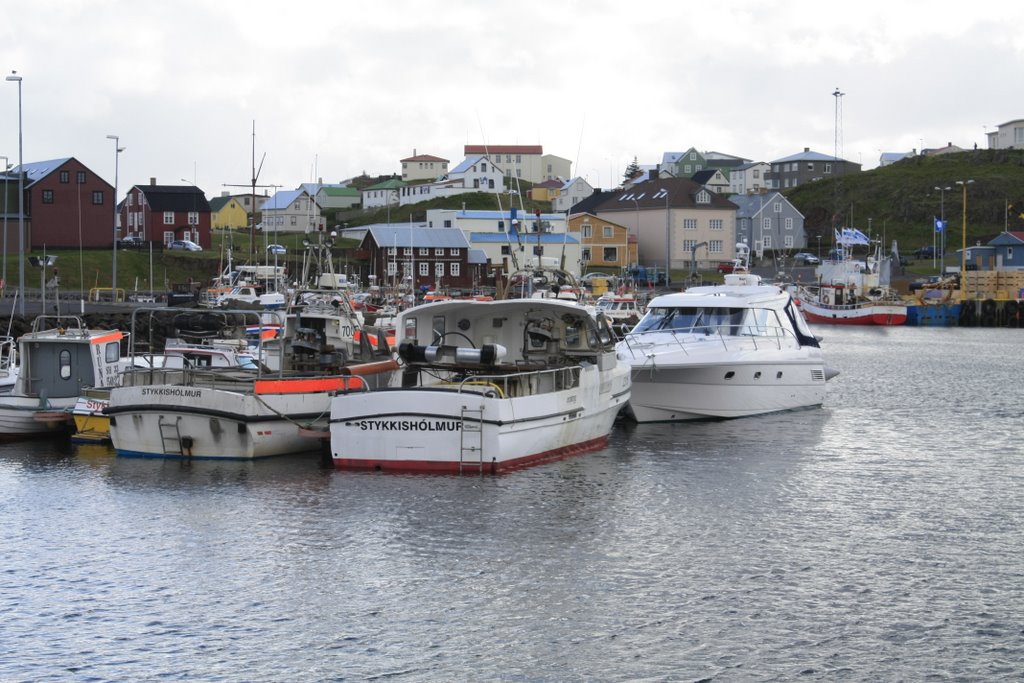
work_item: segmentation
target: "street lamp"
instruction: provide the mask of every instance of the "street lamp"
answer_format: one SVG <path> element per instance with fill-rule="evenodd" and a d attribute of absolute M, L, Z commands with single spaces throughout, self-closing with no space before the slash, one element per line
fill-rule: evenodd
<path fill-rule="evenodd" d="M 18 83 L 18 113 L 19 145 L 19 196 L 18 200 L 19 212 L 19 255 L 23 255 L 25 251 L 24 246 L 24 184 L 23 151 L 22 104 L 22 78 L 12 71 L 12 75 L 7 76 L 5 80 Z M 19 314 L 24 317 L 25 313 L 24 306 L 24 293 L 25 289 L 24 274 L 24 264 L 23 259 L 19 257 Z"/>
<path fill-rule="evenodd" d="M 944 266 L 946 231 L 946 225 L 944 215 L 944 192 L 953 189 L 950 187 L 939 187 L 937 186 L 932 189 L 940 192 L 940 213 L 941 235 L 941 241 L 939 242 L 940 262 Z M 936 242 L 935 235 L 935 231 L 933 228 L 933 248 Z M 935 265 L 933 256 L 933 267 Z"/>
<path fill-rule="evenodd" d="M 0 275 L 0 296 L 6 290 L 7 278 L 7 239 L 8 233 L 7 229 L 8 215 L 8 172 L 10 168 L 9 158 L 5 156 L 0 156 L 4 161 L 3 171 L 4 175 L 4 204 L 3 211 L 4 215 L 3 222 L 3 254 L 2 275 Z"/>
<path fill-rule="evenodd" d="M 112 213 L 113 220 L 112 229 L 112 235 L 113 239 L 112 248 L 112 289 L 111 293 L 113 301 L 117 302 L 117 222 L 117 204 L 118 184 L 119 162 L 119 155 L 125 148 L 119 146 L 119 136 L 115 135 L 106 135 L 107 139 L 115 140 L 115 177 Z"/>
<path fill-rule="evenodd" d="M 975 182 L 972 178 L 965 181 L 956 181 L 956 185 L 961 185 L 963 189 L 962 231 L 962 248 L 961 265 L 960 288 L 960 300 L 962 306 L 965 299 L 966 287 L 966 226 L 967 204 L 967 186 Z"/>

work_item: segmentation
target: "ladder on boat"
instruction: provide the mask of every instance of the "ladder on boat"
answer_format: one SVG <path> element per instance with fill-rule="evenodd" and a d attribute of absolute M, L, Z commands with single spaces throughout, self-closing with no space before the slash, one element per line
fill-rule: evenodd
<path fill-rule="evenodd" d="M 162 448 L 165 455 L 176 455 L 184 457 L 182 442 L 179 426 L 181 418 L 179 415 L 174 422 L 165 422 L 162 414 L 158 420 L 158 425 L 162 443 Z"/>
<path fill-rule="evenodd" d="M 468 468 L 475 468 L 482 472 L 483 468 L 483 409 L 463 406 L 461 412 L 460 449 L 460 459 L 459 468 L 461 473 Z"/>

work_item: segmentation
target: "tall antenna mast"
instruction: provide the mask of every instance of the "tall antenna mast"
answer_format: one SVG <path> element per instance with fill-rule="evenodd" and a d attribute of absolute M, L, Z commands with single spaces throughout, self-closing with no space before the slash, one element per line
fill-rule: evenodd
<path fill-rule="evenodd" d="M 842 115 L 842 97 L 846 94 L 837 89 L 832 93 L 836 100 L 835 109 L 835 131 L 834 154 L 834 159 L 837 163 L 843 154 Z"/>
<path fill-rule="evenodd" d="M 226 187 L 250 187 L 251 193 L 252 210 L 250 216 L 250 240 L 249 259 L 252 263 L 255 247 L 255 240 L 256 192 L 256 187 L 274 187 L 270 185 L 257 185 L 257 180 L 261 171 L 264 160 L 265 161 L 266 153 L 263 154 L 258 169 L 255 160 L 255 122 L 253 119 L 252 128 L 252 175 L 250 184 L 246 185 L 234 184 L 225 184 Z"/>

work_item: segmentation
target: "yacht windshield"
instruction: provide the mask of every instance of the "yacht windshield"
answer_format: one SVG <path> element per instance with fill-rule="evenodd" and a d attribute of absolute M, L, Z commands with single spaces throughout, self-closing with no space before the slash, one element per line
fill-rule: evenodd
<path fill-rule="evenodd" d="M 709 334 L 761 336 L 778 334 L 780 324 L 773 310 L 763 309 L 711 307 L 666 307 L 662 308 L 650 308 L 633 331 L 635 333 L 657 331 L 691 332 Z"/>

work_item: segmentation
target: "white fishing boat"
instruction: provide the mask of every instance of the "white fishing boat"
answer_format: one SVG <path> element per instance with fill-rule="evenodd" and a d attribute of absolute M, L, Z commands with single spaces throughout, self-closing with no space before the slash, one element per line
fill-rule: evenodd
<path fill-rule="evenodd" d="M 797 300 L 807 320 L 813 323 L 871 325 L 903 325 L 907 318 L 907 305 L 891 287 L 891 259 L 882 255 L 880 245 L 876 243 L 874 252 L 863 259 L 854 258 L 851 248 L 857 245 L 871 245 L 867 236 L 852 227 L 835 232 L 838 246 L 838 258 L 831 258 L 820 263 L 815 270 L 816 282 L 797 286 Z"/>
<path fill-rule="evenodd" d="M 124 334 L 120 331 L 88 329 L 79 318 L 72 316 L 38 316 L 33 322 L 32 330 L 18 338 L 17 368 L 14 384 L 9 391 L 0 393 L 0 438 L 21 438 L 50 433 L 71 426 L 71 411 L 85 387 L 110 385 L 115 383 L 121 366 L 121 344 Z"/>
<path fill-rule="evenodd" d="M 618 356 L 632 367 L 632 392 L 627 411 L 637 422 L 674 421 L 714 418 L 733 418 L 821 405 L 826 395 L 826 379 L 834 374 L 826 370 L 819 343 L 788 293 L 777 286 L 762 284 L 759 277 L 743 270 L 726 276 L 723 285 L 693 287 L 683 292 L 660 296 L 650 300 L 644 318 L 617 345 Z"/>
<path fill-rule="evenodd" d="M 263 350 L 256 348 L 249 364 L 200 362 L 195 350 L 187 351 L 185 363 L 174 360 L 144 368 L 134 365 L 123 373 L 120 385 L 111 389 L 109 403 L 104 412 L 109 416 L 110 439 L 119 456 L 138 457 L 217 459 L 254 459 L 315 449 L 326 436 L 331 393 L 350 388 L 367 389 L 389 384 L 398 365 L 391 357 L 346 367 L 330 374 L 315 370 L 307 372 L 290 372 L 288 358 L 278 358 L 276 372 L 257 361 Z M 233 315 L 246 315 L 259 322 L 267 313 L 234 311 Z M 140 311 L 133 313 L 133 328 Z"/>
<path fill-rule="evenodd" d="M 399 313 L 396 329 L 403 366 L 401 387 L 369 391 L 342 391 L 332 399 L 330 425 L 332 457 L 335 467 L 436 472 L 497 472 L 604 447 L 616 416 L 630 396 L 629 366 L 615 358 L 613 335 L 605 317 L 595 317 L 584 308 L 556 297 L 490 301 L 454 300 L 421 305 Z"/>

